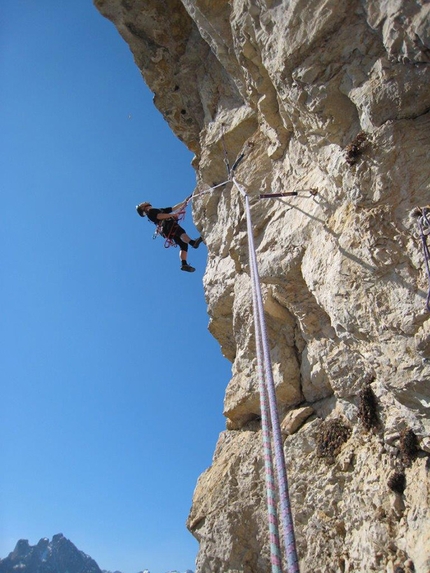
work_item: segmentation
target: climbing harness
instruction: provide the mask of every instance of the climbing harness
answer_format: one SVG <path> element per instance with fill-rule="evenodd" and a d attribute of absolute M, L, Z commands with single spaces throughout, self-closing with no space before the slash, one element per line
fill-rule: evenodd
<path fill-rule="evenodd" d="M 430 207 L 424 207 L 419 210 L 420 212 L 420 216 L 418 220 L 418 224 L 420 236 L 422 244 L 425 262 L 427 276 L 428 282 L 428 292 L 426 300 L 426 308 L 430 313 L 430 250 L 428 245 L 427 240 L 430 234 Z"/>
<path fill-rule="evenodd" d="M 183 209 L 175 214 L 175 219 L 172 221 L 168 219 L 163 220 L 158 223 L 152 239 L 156 239 L 160 235 L 165 239 L 164 246 L 165 248 L 174 247 L 178 247 L 174 240 L 175 233 L 178 227 L 178 222 L 184 220 L 186 212 L 185 209 Z M 166 221 L 172 222 L 166 235 L 163 227 Z"/>
<path fill-rule="evenodd" d="M 268 340 L 256 253 L 253 236 L 253 228 L 248 194 L 233 176 L 232 181 L 245 200 L 245 207 L 247 223 L 248 246 L 253 295 L 254 325 L 256 336 L 262 419 L 265 462 L 271 555 L 272 573 L 282 573 L 279 544 L 279 528 L 276 516 L 276 492 L 279 500 L 284 545 L 286 554 L 288 573 L 299 573 L 299 568 L 292 515 L 288 489 L 288 482 L 286 468 L 273 373 Z M 273 438 L 274 458 L 277 478 L 275 481 L 271 469 L 273 463 L 269 435 Z"/>

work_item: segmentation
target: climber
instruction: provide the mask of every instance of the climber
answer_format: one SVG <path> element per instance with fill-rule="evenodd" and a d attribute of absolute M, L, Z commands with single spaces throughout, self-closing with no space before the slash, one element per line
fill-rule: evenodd
<path fill-rule="evenodd" d="M 150 202 L 143 202 L 136 207 L 137 213 L 142 217 L 147 216 L 149 220 L 153 222 L 158 227 L 158 231 L 166 240 L 170 240 L 180 247 L 181 270 L 189 272 L 194 272 L 195 268 L 188 264 L 187 259 L 188 244 L 197 249 L 203 240 L 201 237 L 194 240 L 189 237 L 186 232 L 178 223 L 178 219 L 186 206 L 188 200 L 186 200 L 172 207 L 162 208 L 153 208 Z"/>

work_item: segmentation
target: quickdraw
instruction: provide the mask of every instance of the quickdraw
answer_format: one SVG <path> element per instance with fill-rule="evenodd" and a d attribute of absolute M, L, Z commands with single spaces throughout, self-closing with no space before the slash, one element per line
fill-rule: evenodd
<path fill-rule="evenodd" d="M 224 162 L 226 167 L 227 175 L 228 179 L 230 179 L 230 168 L 228 156 L 225 144 L 224 135 L 224 124 L 221 124 L 222 131 L 221 132 L 221 139 L 224 155 Z"/>
<path fill-rule="evenodd" d="M 430 250 L 428 245 L 427 240 L 430 235 L 430 207 L 427 206 L 420 209 L 420 216 L 418 220 L 418 224 L 423 250 L 428 281 L 428 292 L 426 300 L 426 308 L 430 313 Z"/>
<path fill-rule="evenodd" d="M 224 157 L 224 162 L 226 166 L 228 180 L 226 181 L 231 181 L 236 169 L 240 163 L 245 157 L 246 153 L 245 152 L 246 147 L 251 148 L 255 145 L 252 141 L 247 141 L 236 159 L 233 164 L 231 168 L 230 167 L 228 155 L 225 143 L 225 125 L 221 123 L 221 141 L 223 149 Z"/>
<path fill-rule="evenodd" d="M 319 193 L 316 189 L 312 188 L 310 189 L 305 189 L 296 191 L 286 192 L 280 192 L 276 193 L 274 192 L 262 194 L 261 193 L 258 198 L 263 199 L 280 198 L 292 196 L 300 196 L 301 193 L 309 193 L 309 196 L 315 196 Z"/>

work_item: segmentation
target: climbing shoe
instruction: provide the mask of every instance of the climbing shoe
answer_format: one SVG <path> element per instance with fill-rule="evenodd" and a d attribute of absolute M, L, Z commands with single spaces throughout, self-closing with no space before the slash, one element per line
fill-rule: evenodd
<path fill-rule="evenodd" d="M 203 241 L 202 237 L 199 237 L 199 238 L 193 241 L 192 243 L 192 247 L 196 249 L 199 247 L 199 246 Z"/>
<path fill-rule="evenodd" d="M 195 271 L 195 268 L 188 264 L 182 264 L 181 269 L 182 271 L 193 272 Z"/>

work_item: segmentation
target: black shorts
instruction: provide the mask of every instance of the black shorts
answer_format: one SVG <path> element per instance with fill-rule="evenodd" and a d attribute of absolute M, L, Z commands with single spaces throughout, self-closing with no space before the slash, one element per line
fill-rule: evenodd
<path fill-rule="evenodd" d="M 174 228 L 170 227 L 170 228 L 167 232 L 163 231 L 163 236 L 172 240 L 179 246 L 182 251 L 188 251 L 188 244 L 183 241 L 180 237 L 187 232 L 178 224 L 176 222 Z"/>
<path fill-rule="evenodd" d="M 181 226 L 177 225 L 177 226 L 174 233 L 173 239 L 176 244 L 179 245 L 180 249 L 184 251 L 188 251 L 188 244 L 186 243 L 180 238 L 182 234 L 186 233 L 186 232 Z"/>

